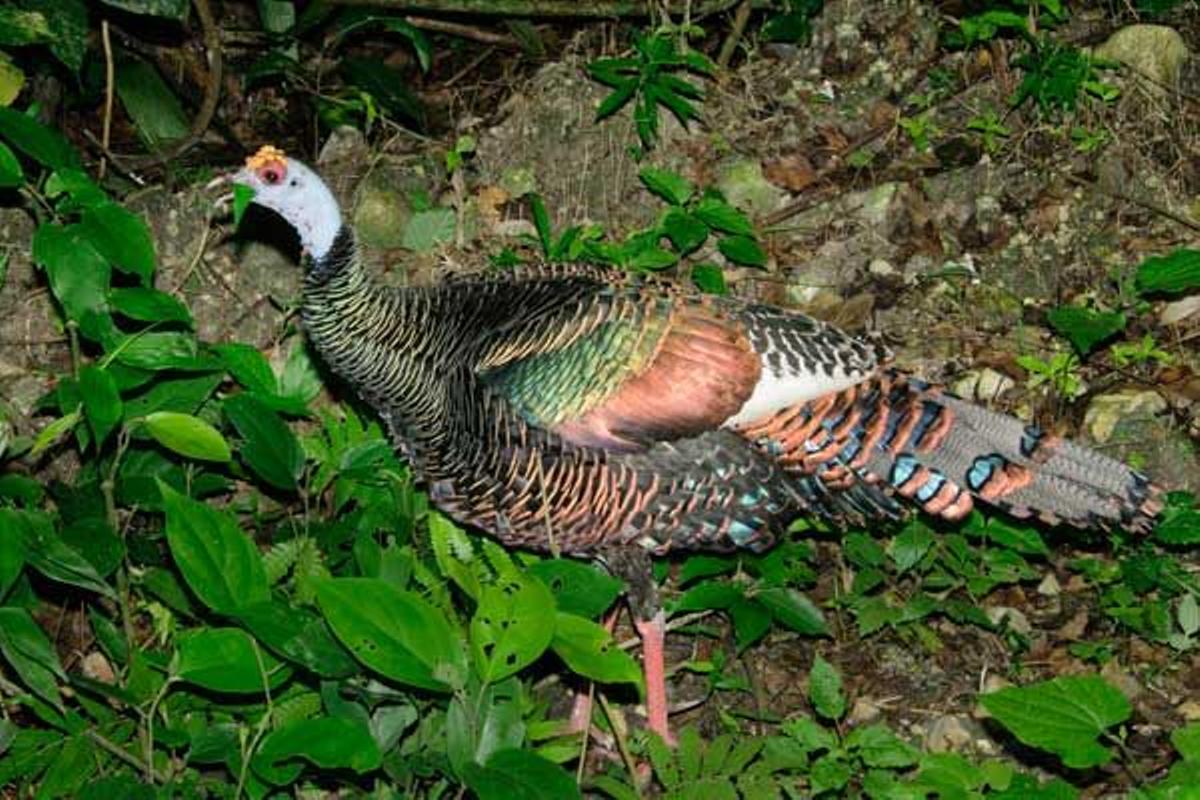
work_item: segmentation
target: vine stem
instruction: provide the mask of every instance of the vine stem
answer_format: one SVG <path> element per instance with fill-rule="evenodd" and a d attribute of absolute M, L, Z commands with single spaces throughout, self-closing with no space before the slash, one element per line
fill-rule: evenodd
<path fill-rule="evenodd" d="M 243 755 L 234 796 L 235 800 L 241 796 L 244 790 L 250 761 L 252 756 L 266 733 L 274 714 L 269 680 L 257 641 L 250 637 L 262 680 L 266 707 L 262 717 L 256 727 L 255 733 Z"/>

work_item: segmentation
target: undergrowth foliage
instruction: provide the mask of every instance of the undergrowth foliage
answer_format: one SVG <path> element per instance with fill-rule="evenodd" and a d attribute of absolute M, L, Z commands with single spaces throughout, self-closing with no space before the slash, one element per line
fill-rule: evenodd
<path fill-rule="evenodd" d="M 277 366 L 249 343 L 202 341 L 184 302 L 155 287 L 156 257 L 147 224 L 92 179 L 74 148 L 28 114 L 0 106 L 0 187 L 18 193 L 38 224 L 28 247 L 57 305 L 72 357 L 37 405 L 45 423 L 34 438 L 0 438 L 0 784 L 38 797 L 271 797 L 329 790 L 351 796 L 522 798 L 641 797 L 650 778 L 663 797 L 763 798 L 816 796 L 1070 798 L 1091 769 L 1123 770 L 1142 798 L 1176 797 L 1200 784 L 1200 723 L 1172 731 L 1170 764 L 1146 776 L 1128 746 L 1135 714 L 1128 697 L 1098 674 L 1061 677 L 979 695 L 995 732 L 1038 752 L 1052 776 L 1031 774 L 1013 753 L 989 759 L 923 751 L 882 721 L 858 721 L 844 675 L 820 654 L 812 659 L 801 712 L 756 704 L 740 659 L 775 634 L 812 640 L 890 635 L 924 653 L 944 647 L 943 621 L 995 631 L 1014 655 L 1013 682 L 1022 682 L 1028 639 L 1011 620 L 988 614 L 981 600 L 992 591 L 1031 583 L 1048 570 L 1052 548 L 1036 528 L 975 514 L 960 527 L 935 530 L 924 520 L 839 537 L 847 581 L 825 602 L 808 596 L 818 581 L 820 527 L 797 521 L 790 539 L 765 554 L 696 555 L 659 569 L 674 633 L 698 645 L 678 670 L 700 678 L 706 727 L 683 725 L 677 749 L 635 731 L 630 722 L 642 685 L 637 661 L 600 621 L 619 601 L 622 584 L 590 563 L 509 552 L 439 516 L 374 421 L 351 404 L 322 403 L 320 378 L 298 337 Z M 546 260 L 590 260 L 642 271 L 680 266 L 704 292 L 727 290 L 713 250 L 733 265 L 762 268 L 768 259 L 752 222 L 722 197 L 667 170 L 646 168 L 641 183 L 666 205 L 655 225 L 614 240 L 598 225 L 554 231 L 540 198 L 530 198 L 537 235 L 529 244 Z M 1176 494 L 1149 543 L 1111 538 L 1119 559 L 1077 558 L 1064 567 L 1094 594 L 1101 616 L 1116 629 L 1188 655 L 1200 640 L 1200 583 L 1172 554 L 1200 543 L 1200 515 L 1189 496 Z M 1133 371 L 1171 359 L 1148 334 L 1122 338 L 1150 299 L 1182 296 L 1200 289 L 1200 251 L 1184 247 L 1138 264 L 1127 297 L 1054 309 L 1048 323 L 1065 338 L 1062 353 L 1022 360 L 1034 383 L 1067 398 L 1080 392 L 1078 370 L 1087 359 L 1107 358 Z M 1001 35 L 1019 39 L 1022 81 L 1011 103 L 1065 115 L 1083 98 L 1112 99 L 1093 62 L 1045 34 L 1067 13 L 1060 3 L 999 2 L 960 21 L 955 46 L 973 47 Z M 631 106 L 643 148 L 656 144 L 662 108 L 686 123 L 698 118 L 702 89 L 689 78 L 711 75 L 713 63 L 661 33 L 637 38 L 632 56 L 597 61 L 588 72 L 613 90 L 597 111 L 601 118 Z M 398 79 L 375 64 L 345 61 L 347 84 L 319 108 L 326 122 L 372 125 L 382 113 L 419 123 L 424 112 Z M 564 710 L 550 706 L 563 687 L 596 695 L 595 734 L 619 757 L 596 765 L 590 738 L 567 730 Z M 406 40 L 426 70 L 431 50 L 423 35 L 404 20 L 357 12 L 338 17 L 332 47 L 363 30 L 382 30 Z M 3 45 L 45 45 L 68 67 L 82 63 L 86 20 L 68 13 L 46 34 Z M 306 80 L 285 19 L 253 76 Z M 764 37 L 802 40 L 820 2 L 787 3 Z M 448 208 L 429 208 L 412 243 L 445 242 L 455 222 Z M 1117 657 L 1115 641 L 1075 641 L 1070 653 L 1098 671 Z M 991 149 L 1011 131 L 994 114 L 968 125 Z M 68 479 L 44 482 L 31 475 L 68 453 L 80 464 Z M 899 122 L 920 150 L 930 145 L 937 126 L 924 116 Z M 453 172 L 475 146 L 462 139 L 446 162 Z M 63 620 L 82 635 L 64 639 Z"/>

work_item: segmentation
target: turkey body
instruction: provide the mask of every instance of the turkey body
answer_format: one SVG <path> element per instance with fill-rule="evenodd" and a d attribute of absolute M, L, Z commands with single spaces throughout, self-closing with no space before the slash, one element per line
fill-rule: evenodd
<path fill-rule="evenodd" d="M 341 227 L 328 250 L 306 272 L 303 315 L 306 332 L 327 363 L 382 416 L 397 447 L 408 457 L 438 506 L 458 521 L 484 529 L 508 544 L 580 556 L 628 544 L 658 555 L 674 550 L 765 549 L 791 520 L 806 513 L 843 524 L 899 515 L 904 497 L 946 519 L 962 518 L 980 499 L 1013 515 L 1086 526 L 1147 527 L 1158 510 L 1158 490 L 1146 477 L 1110 458 L 950 395 L 887 367 L 886 351 L 798 313 L 690 292 L 596 267 L 543 267 L 460 279 L 432 288 L 389 289 L 371 283 L 359 262 L 352 233 Z"/>

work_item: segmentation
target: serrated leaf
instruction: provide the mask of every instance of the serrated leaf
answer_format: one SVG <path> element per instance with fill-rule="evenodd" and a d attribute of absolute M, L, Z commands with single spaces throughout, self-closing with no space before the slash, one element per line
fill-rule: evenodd
<path fill-rule="evenodd" d="M 460 630 L 446 619 L 442 612 L 417 595 L 401 590 L 378 579 L 356 578 L 323 579 L 317 583 L 317 599 L 323 614 L 339 639 L 359 661 L 384 676 L 401 683 L 440 692 L 449 692 L 466 679 L 467 668 Z"/>
<path fill-rule="evenodd" d="M 742 236 L 753 236 L 753 227 L 745 214 L 719 197 L 712 194 L 708 194 L 701 198 L 691 212 L 712 229 L 728 234 Z"/>
<path fill-rule="evenodd" d="M 916 566 L 928 551 L 935 541 L 931 530 L 922 523 L 914 520 L 906 525 L 903 531 L 894 538 L 888 548 L 888 553 L 895 564 L 898 573 L 903 573 Z"/>
<path fill-rule="evenodd" d="M 142 418 L 147 431 L 157 442 L 172 451 L 189 458 L 225 463 L 231 459 L 231 451 L 222 434 L 208 423 L 190 414 L 170 411 L 155 411 Z"/>
<path fill-rule="evenodd" d="M 818 714 L 827 719 L 834 721 L 840 720 L 846 709 L 846 702 L 841 677 L 837 670 L 821 656 L 817 654 L 809 675 L 809 698 Z"/>
<path fill-rule="evenodd" d="M 1138 291 L 1142 294 L 1178 294 L 1200 289 L 1200 249 L 1180 248 L 1165 256 L 1147 258 L 1137 269 L 1135 280 Z"/>
<path fill-rule="evenodd" d="M 1047 318 L 1054 330 L 1069 340 L 1081 356 L 1086 355 L 1097 345 L 1125 329 L 1126 321 L 1124 314 L 1117 312 L 1101 312 L 1077 306 L 1063 306 L 1050 311 Z"/>
<path fill-rule="evenodd" d="M 632 683 L 640 685 L 642 680 L 642 670 L 631 657 L 617 646 L 611 634 L 603 627 L 591 621 L 575 615 L 559 612 L 556 617 L 556 625 L 551 647 L 574 673 L 602 683 Z"/>
<path fill-rule="evenodd" d="M 1132 712 L 1129 700 L 1118 690 L 1099 676 L 1069 676 L 1023 687 L 1007 688 L 981 697 L 981 703 L 991 714 L 1025 744 L 1056 753 L 1068 767 L 1084 769 L 1105 764 L 1112 758 L 1111 750 L 1096 741 L 1108 728 L 1127 720 Z"/>
<path fill-rule="evenodd" d="M 683 206 L 695 191 L 691 183 L 676 173 L 669 170 L 656 168 L 647 168 L 639 171 L 639 178 L 650 191 L 675 206 Z"/>
<path fill-rule="evenodd" d="M 755 239 L 749 236 L 726 236 L 718 240 L 718 250 L 728 259 L 734 263 L 747 266 L 763 268 L 767 261 L 766 253 Z"/>
<path fill-rule="evenodd" d="M 250 538 L 244 534 L 229 515 L 187 497 L 158 480 L 166 514 L 166 534 L 172 557 L 191 590 L 209 608 L 222 614 L 233 615 L 243 608 L 268 601 L 270 592 L 260 556 Z"/>
<path fill-rule="evenodd" d="M 1200 543 L 1200 509 L 1170 506 L 1163 511 L 1160 521 L 1154 530 L 1154 538 L 1165 544 L 1177 546 L 1184 546 Z"/>

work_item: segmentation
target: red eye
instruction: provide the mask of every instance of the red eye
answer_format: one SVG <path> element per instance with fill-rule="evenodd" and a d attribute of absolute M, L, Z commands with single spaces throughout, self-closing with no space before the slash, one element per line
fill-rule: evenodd
<path fill-rule="evenodd" d="M 283 179 L 283 170 L 276 166 L 271 166 L 260 169 L 260 176 L 265 184 L 274 185 L 280 183 Z"/>

